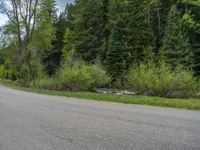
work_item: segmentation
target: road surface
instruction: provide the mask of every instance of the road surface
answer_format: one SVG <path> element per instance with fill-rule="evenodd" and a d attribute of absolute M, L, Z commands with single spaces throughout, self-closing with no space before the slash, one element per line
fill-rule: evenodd
<path fill-rule="evenodd" d="M 8 88 L 0 85 L 0 150 L 200 150 L 200 111 L 193 111 L 177 109 L 153 107 L 149 106 L 132 105 L 93 101 L 70 98 L 43 95 L 24 92 Z"/>

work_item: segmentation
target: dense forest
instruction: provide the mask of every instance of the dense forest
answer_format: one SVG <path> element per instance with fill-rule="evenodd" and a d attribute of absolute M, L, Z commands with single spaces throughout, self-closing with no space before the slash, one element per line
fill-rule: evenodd
<path fill-rule="evenodd" d="M 170 97 L 188 97 L 195 96 L 199 89 L 200 63 L 200 0 L 77 0 L 72 4 L 67 4 L 66 9 L 58 15 L 58 12 L 55 0 L 6 0 L 0 3 L 0 12 L 6 14 L 9 19 L 5 26 L 1 28 L 0 55 L 0 76 L 5 79 L 15 80 L 23 85 L 41 88 L 74 91 L 94 90 L 94 88 L 100 88 L 104 87 L 113 88 L 124 88 L 132 90 L 140 94 Z"/>

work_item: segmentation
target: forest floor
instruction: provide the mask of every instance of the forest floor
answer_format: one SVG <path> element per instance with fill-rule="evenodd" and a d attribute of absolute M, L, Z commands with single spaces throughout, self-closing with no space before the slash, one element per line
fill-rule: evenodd
<path fill-rule="evenodd" d="M 51 95 L 69 97 L 83 99 L 93 100 L 100 101 L 114 102 L 118 103 L 135 104 L 146 105 L 164 107 L 169 107 L 176 108 L 187 109 L 200 110 L 200 99 L 190 99 L 170 98 L 165 98 L 146 96 L 138 96 L 126 95 L 106 94 L 97 93 L 89 92 L 72 92 L 60 91 L 46 90 L 42 89 L 32 88 L 23 87 L 19 85 L 15 82 L 14 81 L 2 80 L 0 78 L 0 83 L 3 85 L 16 89 L 28 92 Z"/>

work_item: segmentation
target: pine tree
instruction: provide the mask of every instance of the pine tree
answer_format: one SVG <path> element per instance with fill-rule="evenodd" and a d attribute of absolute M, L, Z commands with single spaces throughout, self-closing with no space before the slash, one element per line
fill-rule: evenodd
<path fill-rule="evenodd" d="M 200 41 L 200 24 L 199 19 L 200 21 L 200 15 L 199 11 L 200 7 L 200 1 L 189 0 L 187 1 L 182 1 L 182 2 L 186 9 L 182 18 L 182 19 L 184 26 L 189 34 L 190 40 L 191 45 L 193 53 L 194 53 L 194 66 L 193 64 L 194 73 L 198 76 L 200 76 Z"/>
<path fill-rule="evenodd" d="M 56 1 L 57 0 L 41 0 L 40 9 L 39 17 L 40 19 L 40 24 L 45 23 L 52 24 L 56 21 L 57 17 L 57 11 L 56 4 L 57 6 Z"/>
<path fill-rule="evenodd" d="M 76 0 L 74 6 L 70 8 L 70 12 L 71 11 L 69 16 L 70 20 L 68 21 L 71 26 L 70 29 L 71 31 L 75 32 L 74 39 L 75 44 L 74 42 L 75 49 L 77 54 L 85 60 L 89 62 L 95 62 L 96 58 L 101 57 L 104 61 L 108 45 L 108 32 L 107 28 L 108 14 L 108 0 L 101 1 L 97 0 Z"/>
<path fill-rule="evenodd" d="M 102 29 L 101 27 L 102 33 L 102 38 L 103 42 L 102 49 L 100 53 L 100 57 L 102 61 L 103 62 L 104 62 L 103 60 L 107 59 L 106 58 L 106 54 L 108 50 L 109 42 L 110 33 L 109 26 L 109 8 L 110 0 L 103 0 L 102 5 Z"/>
<path fill-rule="evenodd" d="M 162 51 L 166 59 L 166 61 L 174 67 L 180 64 L 185 66 L 186 67 L 191 68 L 192 64 L 192 53 L 189 41 L 185 31 L 184 32 L 183 26 L 181 21 L 181 17 L 179 11 L 178 11 L 176 6 L 174 4 L 171 9 L 168 18 L 167 25 L 164 38 L 163 40 Z"/>
<path fill-rule="evenodd" d="M 58 67 L 57 65 L 58 65 L 57 61 L 60 59 L 58 53 L 56 48 L 55 50 L 55 39 L 57 38 L 56 35 L 57 27 L 56 29 L 57 18 L 57 14 L 56 1 L 54 0 L 42 0 L 40 5 L 39 20 L 39 27 L 41 31 L 49 31 L 51 35 L 51 41 L 48 47 L 45 48 L 44 53 L 41 59 L 42 59 L 42 61 L 45 65 L 45 72 L 46 72 L 51 75 L 52 74 L 53 74 Z"/>
<path fill-rule="evenodd" d="M 144 51 L 147 47 L 154 46 L 153 39 L 153 34 L 150 17 L 150 8 L 149 6 L 150 4 L 148 0 L 133 0 L 135 1 L 130 0 L 128 4 L 128 8 L 127 15 L 129 21 L 128 21 L 126 29 L 128 34 L 127 36 L 127 40 L 126 41 L 129 48 L 129 52 L 131 56 L 130 64 L 133 63 L 137 63 L 142 61 L 144 57 Z"/>
<path fill-rule="evenodd" d="M 162 45 L 162 39 L 164 35 L 165 31 L 166 24 L 167 22 L 167 18 L 170 10 L 173 5 L 174 4 L 175 4 L 177 0 L 172 0 L 168 1 L 164 0 L 153 0 L 151 4 L 151 9 L 152 25 L 154 34 L 155 46 L 155 52 L 158 53 Z"/>
<path fill-rule="evenodd" d="M 144 50 L 151 47 L 153 42 L 152 37 L 153 36 L 149 17 L 149 13 L 148 4 L 146 0 L 124 1 L 116 1 L 111 1 L 110 12 L 112 33 L 110 39 L 109 47 L 107 55 L 107 69 L 113 78 L 115 80 L 119 79 L 123 79 L 129 67 L 134 63 L 138 63 L 144 59 Z M 117 14 L 116 11 L 120 11 Z"/>
<path fill-rule="evenodd" d="M 128 54 L 126 42 L 125 43 L 126 32 L 124 28 L 126 26 L 126 22 L 121 18 L 116 23 L 113 28 L 110 41 L 109 48 L 107 54 L 106 63 L 108 72 L 112 77 L 114 81 L 124 80 L 123 79 L 123 77 L 127 69 L 127 62 Z"/>
<path fill-rule="evenodd" d="M 62 57 L 62 50 L 64 46 L 64 37 L 67 26 L 66 17 L 65 19 L 65 14 L 63 11 L 58 18 L 56 23 L 54 23 L 55 31 L 55 37 L 52 41 L 52 47 L 48 53 L 47 54 L 45 60 L 46 68 L 49 74 L 51 75 L 55 73 L 60 66 L 61 65 Z"/>

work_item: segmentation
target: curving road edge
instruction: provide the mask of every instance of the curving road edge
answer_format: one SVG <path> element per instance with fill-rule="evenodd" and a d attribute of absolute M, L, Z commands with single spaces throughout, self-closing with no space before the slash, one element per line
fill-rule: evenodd
<path fill-rule="evenodd" d="M 200 150 L 200 111 L 195 111 L 167 108 L 163 108 L 147 106 L 120 104 L 105 102 L 101 102 L 62 97 L 37 94 L 30 93 L 16 90 L 0 85 L 0 150 Z"/>

